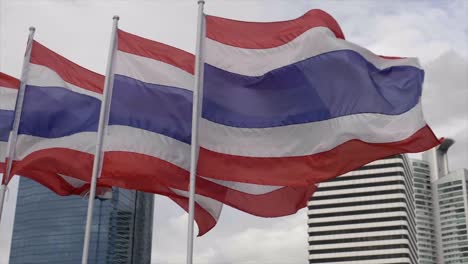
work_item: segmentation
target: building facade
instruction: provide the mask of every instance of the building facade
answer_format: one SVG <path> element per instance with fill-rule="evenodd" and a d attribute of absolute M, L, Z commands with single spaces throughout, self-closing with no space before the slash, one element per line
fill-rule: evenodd
<path fill-rule="evenodd" d="M 439 210 L 440 240 L 439 243 L 441 255 L 440 254 L 441 263 L 448 264 L 468 263 L 468 237 L 467 232 L 468 220 L 467 216 L 468 208 L 468 190 L 467 186 L 468 178 L 468 170 L 463 169 L 451 172 L 444 176 L 434 183 L 437 193 L 437 198 Z"/>
<path fill-rule="evenodd" d="M 77 196 L 60 197 L 39 184 L 27 178 L 20 178 L 10 255 L 10 264 L 46 264 L 81 263 L 88 200 Z M 90 246 L 89 263 L 98 264 L 104 263 L 141 264 L 150 264 L 153 208 L 153 195 L 139 192 L 115 188 L 112 192 L 112 198 L 104 200 L 96 199 L 95 202 Z"/>
<path fill-rule="evenodd" d="M 419 264 L 438 264 L 437 259 L 437 241 L 434 220 L 435 215 L 434 212 L 434 204 L 433 193 L 431 183 L 430 164 L 426 161 L 412 159 L 411 161 L 413 173 L 416 209 L 416 218 Z"/>
<path fill-rule="evenodd" d="M 359 169 L 340 176 L 333 180 L 321 183 L 308 205 L 309 263 L 372 264 L 399 263 L 418 264 L 417 253 L 415 210 L 412 173 L 408 158 L 404 155 L 399 155 L 373 162 Z"/>
<path fill-rule="evenodd" d="M 464 169 L 453 171 L 449 170 L 447 153 L 449 149 L 455 142 L 450 139 L 446 139 L 441 145 L 424 153 L 423 160 L 418 162 L 427 164 L 429 168 L 432 197 L 433 223 L 433 232 L 435 239 L 434 245 L 436 253 L 436 263 L 445 264 L 455 264 L 468 263 L 468 237 L 467 233 L 468 219 L 467 215 L 468 209 L 468 190 L 467 186 L 468 176 L 468 170 Z M 418 232 L 427 231 L 420 228 L 421 224 L 418 228 Z M 427 200 L 425 205 L 428 205 Z"/>

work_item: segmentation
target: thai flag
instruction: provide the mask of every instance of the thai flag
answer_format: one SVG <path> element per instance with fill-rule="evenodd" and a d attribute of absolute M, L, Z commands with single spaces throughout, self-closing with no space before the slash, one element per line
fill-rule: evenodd
<path fill-rule="evenodd" d="M 345 40 L 339 25 L 331 16 L 320 10 L 311 10 L 301 17 L 290 21 L 266 23 L 244 22 L 206 15 L 206 36 L 202 53 L 205 61 L 203 110 L 200 128 L 200 149 L 198 173 L 212 179 L 274 185 L 295 186 L 305 186 L 328 180 L 377 159 L 400 153 L 421 152 L 440 144 L 424 120 L 420 102 L 424 73 L 416 58 L 391 59 L 378 56 L 365 49 Z"/>
<path fill-rule="evenodd" d="M 103 170 L 99 181 L 104 184 L 160 193 L 161 186 L 167 186 L 167 196 L 174 192 L 187 194 L 189 180 L 192 102 L 194 78 L 194 56 L 182 50 L 119 30 L 118 35 L 118 43 L 113 68 L 113 86 L 110 115 L 104 146 L 105 152 Z M 204 208 L 210 213 L 211 219 L 209 226 L 195 214 L 196 220 L 201 234 L 207 231 L 218 218 L 221 209 L 220 202 L 255 215 L 269 217 L 280 216 L 292 214 L 306 205 L 308 199 L 315 189 L 316 186 L 290 187 L 248 184 L 241 182 L 226 181 L 204 178 L 201 173 L 197 180 L 196 199 L 208 199 L 212 203 L 205 203 Z"/>
<path fill-rule="evenodd" d="M 26 74 L 25 79 L 26 84 L 17 139 L 14 149 L 13 165 L 11 175 L 19 175 L 28 177 L 40 183 L 60 195 L 83 194 L 90 188 L 88 183 L 91 173 L 96 137 L 98 117 L 94 115 L 94 111 L 99 111 L 104 78 L 100 75 L 83 68 L 48 49 L 40 43 L 33 41 L 30 61 L 24 70 Z"/>
<path fill-rule="evenodd" d="M 12 171 L 11 176 L 16 174 L 30 178 L 40 183 L 60 195 L 86 195 L 89 189 L 89 180 L 91 176 L 97 136 L 97 131 L 104 76 L 88 70 L 72 62 L 35 41 L 32 46 L 31 59 L 27 69 L 25 94 Z M 211 207 L 219 215 L 221 204 L 209 198 L 198 196 L 196 206 L 200 221 L 204 223 L 208 231 L 216 223 L 205 208 Z M 8 124 L 5 128 L 6 142 L 13 118 L 14 104 L 16 97 L 16 93 L 10 91 L 6 92 L 2 89 L 0 95 L 1 107 L 8 110 L 5 115 L 0 110 L 2 121 L 4 116 L 9 118 Z M 183 208 L 188 208 L 187 194 L 182 190 L 172 189 L 169 197 Z M 97 195 L 104 198 L 108 197 L 110 185 L 105 185 L 98 181 Z M 161 184 L 152 188 L 154 193 L 163 194 L 168 193 L 169 188 Z M 19 87 L 18 80 L 10 81 L 10 86 Z M 126 142 L 131 142 L 134 138 L 129 135 Z M 111 163 L 120 162 L 110 159 Z M 7 83 L 2 80 L 1 84 Z"/>
<path fill-rule="evenodd" d="M 13 123 L 15 106 L 19 85 L 19 81 L 15 78 L 0 72 L 0 172 L 4 173 L 3 172 L 5 168 L 5 160 L 7 153 L 8 142 L 10 130 Z M 3 178 L 3 182 L 7 179 Z"/>
<path fill-rule="evenodd" d="M 179 90 L 186 88 L 192 85 L 190 77 L 182 76 L 174 69 L 156 60 L 146 58 L 141 55 L 152 56 L 161 56 L 169 58 L 171 47 L 163 45 L 155 45 L 149 41 L 142 43 L 140 38 L 119 30 L 118 35 L 117 47 L 112 68 L 113 84 L 109 120 L 105 136 L 103 148 L 104 154 L 102 171 L 98 183 L 166 195 L 188 211 L 188 194 L 187 189 L 183 184 L 178 183 L 181 173 L 164 160 L 176 159 L 187 164 L 189 156 L 179 154 L 182 150 L 168 137 L 158 136 L 157 132 L 164 128 L 168 134 L 178 132 L 182 126 L 184 131 L 190 129 L 190 123 L 183 123 L 187 111 L 189 95 L 185 98 L 176 94 L 173 100 L 165 101 L 164 93 L 165 85 L 176 82 Z M 199 229 L 199 235 L 203 235 L 215 226 L 222 209 L 222 203 L 198 193 L 195 198 L 196 202 L 195 214 Z M 143 83 L 139 79 L 147 80 L 148 76 L 153 79 L 154 85 Z M 127 47 L 133 47 L 144 54 L 132 54 Z M 169 105 L 179 106 L 178 110 L 171 113 Z M 188 59 L 186 67 L 193 67 L 193 63 Z M 152 64 L 148 67 L 144 67 L 147 60 Z M 153 156 L 165 158 L 163 159 L 153 158 Z M 157 95 L 163 91 L 163 96 Z M 159 175 L 171 177 L 158 177 Z"/>

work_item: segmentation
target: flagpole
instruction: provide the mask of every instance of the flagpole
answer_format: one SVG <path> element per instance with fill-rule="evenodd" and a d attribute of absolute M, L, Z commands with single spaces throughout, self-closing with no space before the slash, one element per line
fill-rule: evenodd
<path fill-rule="evenodd" d="M 202 54 L 204 38 L 204 15 L 203 11 L 205 0 L 198 0 L 198 14 L 197 31 L 196 50 L 195 71 L 195 75 L 193 97 L 192 120 L 191 149 L 191 156 L 189 196 L 189 217 L 188 226 L 187 249 L 187 264 L 192 264 L 193 260 L 194 225 L 195 194 L 196 178 L 197 165 L 199 148 L 198 143 L 198 123 L 200 116 L 200 110 L 199 106 L 200 100 L 200 96 L 203 92 L 203 79 L 202 72 L 203 74 L 204 61 L 202 58 Z"/>
<path fill-rule="evenodd" d="M 25 91 L 27 80 L 27 71 L 29 66 L 33 40 L 34 38 L 35 28 L 30 26 L 29 30 L 29 34 L 26 51 L 24 57 L 19 89 L 17 97 L 16 102 L 13 125 L 11 132 L 10 132 L 7 150 L 6 165 L 6 170 L 3 176 L 2 183 L 0 187 L 0 222 L 2 216 L 4 200 L 5 199 L 6 185 L 9 181 L 11 177 L 12 162 L 13 162 L 15 154 L 17 137 L 19 128 L 20 121 L 23 105 Z"/>
<path fill-rule="evenodd" d="M 6 191 L 6 184 L 3 184 L 3 182 L 0 186 L 0 222 L 1 224 L 1 220 L 3 209 L 4 199 Z"/>
<path fill-rule="evenodd" d="M 113 16 L 113 25 L 108 56 L 107 67 L 100 113 L 98 129 L 98 134 L 94 159 L 92 175 L 90 186 L 90 191 L 88 199 L 87 221 L 86 224 L 82 258 L 82 264 L 87 264 L 88 262 L 90 238 L 91 234 L 91 229 L 93 214 L 93 210 L 96 191 L 96 186 L 97 178 L 101 171 L 102 163 L 102 148 L 105 130 L 107 126 L 107 122 L 109 113 L 110 99 L 112 92 L 112 65 L 116 47 L 117 37 L 116 39 L 119 16 Z"/>

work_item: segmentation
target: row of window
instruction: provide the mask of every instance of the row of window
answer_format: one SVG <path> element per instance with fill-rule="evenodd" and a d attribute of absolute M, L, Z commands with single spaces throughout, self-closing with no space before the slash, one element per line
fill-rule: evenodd
<path fill-rule="evenodd" d="M 398 230 L 408 230 L 408 227 L 405 225 L 397 225 L 393 226 L 383 226 L 377 227 L 357 228 L 350 229 L 336 230 L 318 231 L 308 232 L 310 236 L 331 235 L 344 234 L 356 233 L 371 232 L 385 231 Z"/>
<path fill-rule="evenodd" d="M 393 189 L 391 190 L 372 191 L 362 192 L 354 192 L 342 194 L 334 195 L 314 196 L 310 197 L 310 201 L 319 200 L 340 199 L 348 198 L 363 197 L 367 197 L 376 195 L 380 195 L 395 194 L 400 193 L 405 194 L 405 191 L 402 189 Z"/>
<path fill-rule="evenodd" d="M 409 240 L 408 235 L 403 234 L 400 234 L 396 235 L 375 236 L 367 237 L 359 237 L 349 238 L 331 239 L 325 240 L 309 241 L 309 245 L 314 245 L 331 244 L 346 243 L 361 242 L 378 241 L 382 241 L 400 239 L 405 239 Z"/>
<path fill-rule="evenodd" d="M 446 193 L 450 193 L 450 192 L 462 190 L 462 186 L 454 186 L 456 187 L 451 187 L 439 190 L 439 193 L 445 194 Z"/>
<path fill-rule="evenodd" d="M 405 258 L 410 259 L 410 255 L 406 253 L 398 253 L 394 254 L 383 254 L 379 255 L 363 256 L 355 256 L 332 258 L 308 259 L 310 264 L 319 263 L 332 263 L 350 261 L 355 261 L 372 260 L 376 260 L 376 263 L 379 263 L 378 259 L 379 260 L 391 259 L 396 258 Z"/>
<path fill-rule="evenodd" d="M 454 248 L 446 250 L 443 250 L 444 253 L 460 252 L 468 252 L 468 247 L 464 247 L 460 248 Z"/>
<path fill-rule="evenodd" d="M 439 200 L 441 200 L 452 197 L 457 196 L 462 196 L 463 194 L 463 192 L 461 191 L 457 191 L 459 192 L 455 192 L 446 194 L 439 195 Z"/>
<path fill-rule="evenodd" d="M 393 212 L 397 212 L 402 211 L 408 213 L 407 209 L 404 207 L 397 207 L 395 208 L 384 208 L 374 209 L 354 210 L 341 212 L 321 213 L 317 214 L 313 212 L 308 214 L 310 218 L 324 218 L 328 217 L 345 216 L 352 215 L 371 214 L 386 213 Z"/>
<path fill-rule="evenodd" d="M 456 180 L 458 181 L 453 181 L 440 184 L 438 184 L 438 187 L 439 189 L 444 188 L 450 186 L 461 185 L 462 181 L 460 180 Z"/>
<path fill-rule="evenodd" d="M 449 203 L 453 203 L 463 201 L 463 197 L 456 197 L 458 198 L 454 198 L 445 200 L 439 201 L 439 205 L 444 205 Z"/>
<path fill-rule="evenodd" d="M 339 186 L 335 186 L 319 187 L 319 191 L 326 191 L 337 190 L 352 189 L 370 187 L 382 186 L 391 185 L 396 185 L 400 184 L 404 186 L 405 182 L 401 180 L 396 180 L 392 181 L 374 182 L 367 183 L 364 183 L 347 185 Z"/>
<path fill-rule="evenodd" d="M 313 204 L 308 206 L 308 209 L 311 210 L 323 209 L 332 208 L 339 208 L 343 207 L 360 206 L 371 205 L 380 204 L 401 203 L 407 203 L 407 199 L 403 198 L 394 198 L 392 199 L 383 199 L 373 200 L 361 201 L 349 202 L 335 203 L 327 204 L 313 205 Z"/>
<path fill-rule="evenodd" d="M 454 214 L 463 213 L 465 212 L 464 208 L 458 208 L 460 209 L 449 210 L 441 212 L 440 215 L 450 214 Z"/>
<path fill-rule="evenodd" d="M 357 247 L 339 248 L 323 249 L 309 250 L 309 255 L 318 254 L 335 253 L 348 252 L 367 251 L 378 250 L 393 249 L 404 248 L 409 249 L 408 245 L 406 244 L 393 244 L 389 245 L 384 245 L 364 246 Z"/>
<path fill-rule="evenodd" d="M 383 217 L 379 218 L 359 219 L 347 220 L 341 221 L 325 222 L 313 223 L 309 223 L 308 226 L 312 228 L 313 227 L 335 226 L 346 225 L 358 224 L 371 223 L 385 222 L 392 221 L 407 221 L 407 217 L 403 216 L 396 216 L 394 217 Z"/>

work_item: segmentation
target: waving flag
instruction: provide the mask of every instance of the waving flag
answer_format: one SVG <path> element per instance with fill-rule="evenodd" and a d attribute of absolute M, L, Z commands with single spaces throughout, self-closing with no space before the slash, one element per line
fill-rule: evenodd
<path fill-rule="evenodd" d="M 7 152 L 7 148 L 9 135 L 13 121 L 14 116 L 14 112 L 19 85 L 19 81 L 15 78 L 0 72 L 0 172 L 4 172 L 5 160 Z M 3 179 L 4 182 L 7 179 Z"/>
<path fill-rule="evenodd" d="M 102 174 L 99 181 L 105 184 L 155 193 L 160 186 L 170 186 L 170 191 L 187 193 L 189 180 L 191 127 L 193 73 L 194 69 L 194 56 L 184 51 L 119 30 L 118 35 L 118 46 L 113 67 L 114 74 L 111 109 L 104 148 L 105 154 Z M 315 190 L 315 186 L 300 187 L 264 186 L 204 178 L 202 174 L 198 176 L 196 193 L 198 197 L 210 198 L 255 215 L 270 217 L 288 215 L 305 206 L 311 193 Z M 215 212 L 207 208 L 207 212 Z M 213 221 L 218 218 L 215 214 Z"/>
<path fill-rule="evenodd" d="M 27 72 L 25 94 L 12 171 L 11 175 L 19 174 L 35 180 L 60 195 L 83 195 L 88 192 L 95 149 L 97 128 L 101 101 L 104 76 L 90 71 L 66 59 L 37 42 L 33 41 L 31 57 Z M 1 108 L 0 119 L 5 120 L 5 128 L 2 127 L 1 150 L 3 154 L 3 145 L 7 144 L 8 136 L 11 126 L 16 96 L 15 90 L 0 89 L 0 96 Z M 201 226 L 207 228 L 200 231 L 205 232 L 214 226 L 219 215 L 221 204 L 206 197 L 197 197 L 197 211 L 200 216 Z M 154 192 L 168 196 L 182 207 L 186 208 L 188 204 L 186 192 L 162 186 L 154 186 Z M 18 80 L 1 77 L 1 84 L 8 87 L 19 87 Z M 108 190 L 105 185 L 99 182 L 98 196 L 105 197 Z"/>
<path fill-rule="evenodd" d="M 14 154 L 13 165 L 11 175 L 24 175 L 42 184 L 60 195 L 81 194 L 87 191 L 89 187 L 87 183 L 91 173 L 98 118 L 94 115 L 94 111 L 99 111 L 102 90 L 103 76 L 85 69 L 64 58 L 48 49 L 34 40 L 32 46 L 30 63 L 27 67 L 26 85 L 22 112 Z"/>
<path fill-rule="evenodd" d="M 244 22 L 206 15 L 206 35 L 203 54 L 205 60 L 203 108 L 200 131 L 200 147 L 198 173 L 211 179 L 273 185 L 302 186 L 322 182 L 359 167 L 371 161 L 391 155 L 409 152 L 421 152 L 440 144 L 424 120 L 420 102 L 424 73 L 415 58 L 390 59 L 378 56 L 363 48 L 344 40 L 344 36 L 337 22 L 328 14 L 320 10 L 312 10 L 301 17 L 290 21 L 266 23 Z"/>
<path fill-rule="evenodd" d="M 171 198 L 183 208 L 188 211 L 188 194 L 186 184 L 181 184 L 177 177 L 181 173 L 170 167 L 170 163 L 156 157 L 164 157 L 183 161 L 186 157 L 180 155 L 181 149 L 170 137 L 161 137 L 156 133 L 163 129 L 176 132 L 181 128 L 190 130 L 190 124 L 177 123 L 177 119 L 185 120 L 186 108 L 190 94 L 182 95 L 175 94 L 173 101 L 165 101 L 165 86 L 169 81 L 190 85 L 190 78 L 178 79 L 177 69 L 173 69 L 156 60 L 148 60 L 153 64 L 149 67 L 144 67 L 147 59 L 139 55 L 127 53 L 126 47 L 130 45 L 136 45 L 139 51 L 150 55 L 155 54 L 166 54 L 171 48 L 163 45 L 153 46 L 149 49 L 144 45 L 153 44 L 148 41 L 142 45 L 131 35 L 119 30 L 118 35 L 118 49 L 115 55 L 113 67 L 113 88 L 109 121 L 103 146 L 104 154 L 103 168 L 98 183 L 166 195 Z M 221 203 L 208 197 L 198 194 L 196 198 L 196 211 L 195 215 L 199 230 L 199 235 L 203 235 L 215 226 L 222 209 Z M 139 80 L 149 76 L 154 79 L 163 78 L 162 82 L 156 81 L 154 85 L 147 84 Z M 177 111 L 170 112 L 171 108 L 167 106 L 172 104 L 180 106 Z M 185 61 L 188 67 L 193 67 L 193 59 Z M 170 177 L 153 177 L 156 175 L 162 175 Z M 178 85 L 183 88 L 187 86 Z"/>

